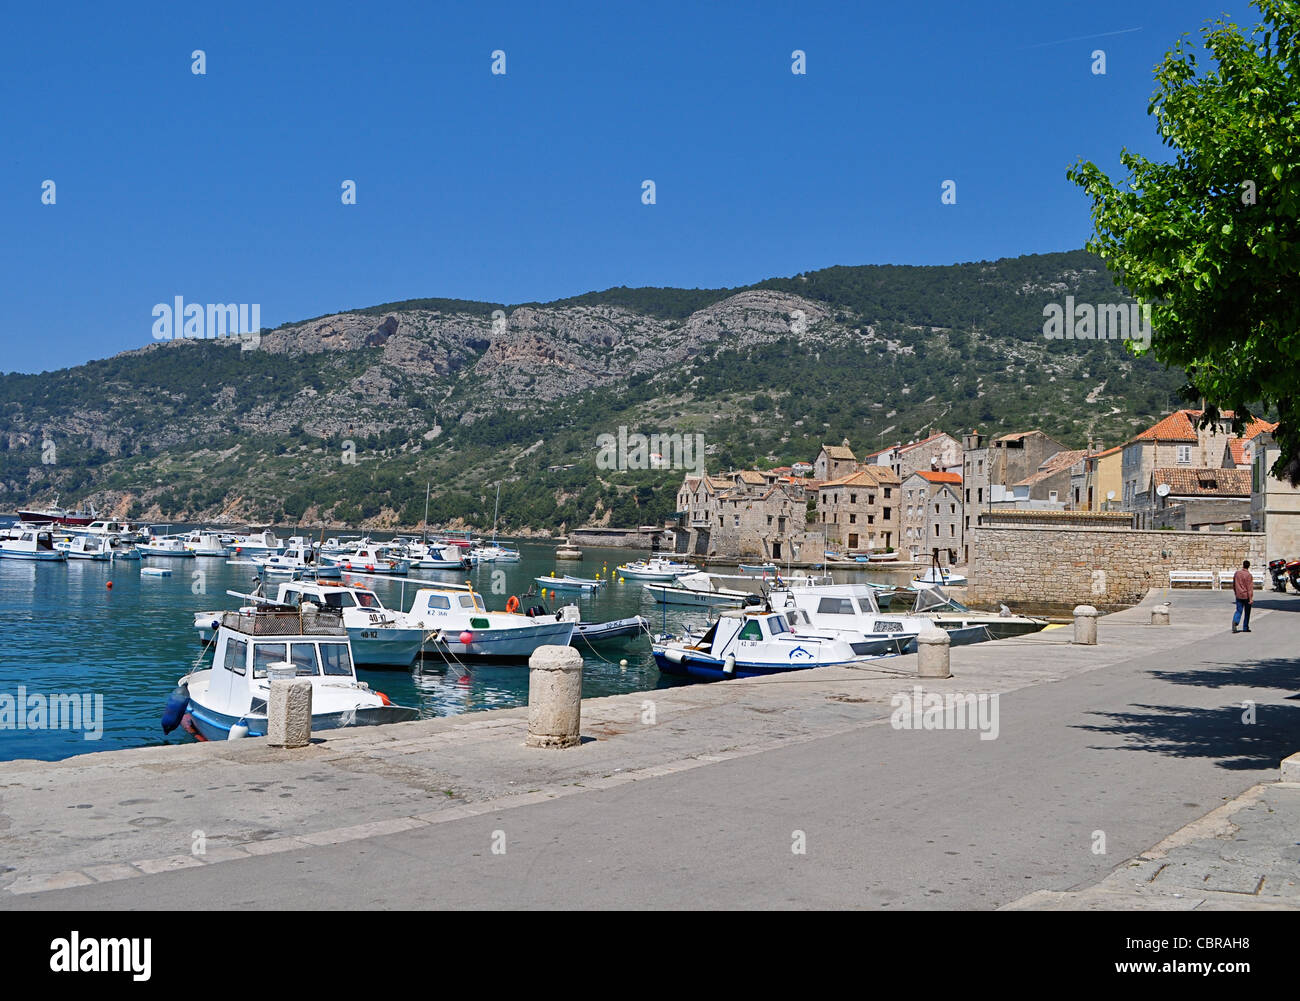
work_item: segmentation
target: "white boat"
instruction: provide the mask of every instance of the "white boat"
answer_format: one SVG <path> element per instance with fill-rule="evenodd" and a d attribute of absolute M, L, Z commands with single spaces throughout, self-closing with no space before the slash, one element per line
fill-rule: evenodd
<path fill-rule="evenodd" d="M 124 544 L 130 545 L 140 540 L 142 536 L 139 526 L 125 521 L 115 520 L 97 520 L 84 527 L 69 527 L 68 531 L 78 535 L 94 536 L 106 539 L 113 546 Z"/>
<path fill-rule="evenodd" d="M 328 538 L 318 547 L 321 554 L 335 555 L 349 553 L 363 546 L 368 546 L 372 543 L 369 537 L 353 536 L 341 536 Z"/>
<path fill-rule="evenodd" d="M 349 553 L 327 555 L 322 549 L 321 556 L 321 563 L 331 564 L 351 573 L 393 576 L 404 576 L 408 574 L 411 566 L 410 561 L 399 556 L 395 551 L 384 545 L 369 545 L 360 547 Z"/>
<path fill-rule="evenodd" d="M 795 670 L 864 662 L 876 657 L 857 654 L 848 640 L 834 634 L 803 631 L 793 632 L 783 613 L 755 610 L 725 610 L 700 639 L 663 638 L 652 643 L 652 652 L 657 665 L 663 673 L 713 680 L 780 674 Z"/>
<path fill-rule="evenodd" d="M 56 542 L 54 547 L 65 552 L 69 560 L 108 561 L 111 557 L 111 549 L 106 539 L 102 537 L 78 535 L 67 541 Z"/>
<path fill-rule="evenodd" d="M 771 562 L 760 564 L 750 564 L 742 563 L 738 564 L 739 568 L 742 572 L 754 574 L 772 574 L 777 572 L 779 568 L 776 564 Z"/>
<path fill-rule="evenodd" d="M 164 712 L 163 729 L 167 733 L 179 725 L 201 740 L 223 740 L 238 736 L 266 736 L 270 684 L 275 676 L 308 677 L 312 683 L 311 724 L 312 731 L 413 720 L 418 716 L 417 710 L 393 705 L 385 695 L 358 681 L 348 632 L 338 612 L 263 605 L 219 614 L 213 667 L 182 676 Z"/>
<path fill-rule="evenodd" d="M 264 575 L 269 575 L 323 579 L 336 579 L 341 577 L 342 571 L 338 566 L 324 563 L 319 564 L 308 559 L 311 551 L 292 546 L 288 546 L 283 553 L 251 558 L 251 562 L 257 566 Z"/>
<path fill-rule="evenodd" d="M 66 561 L 68 554 L 56 548 L 53 534 L 47 530 L 20 525 L 9 530 L 9 537 L 0 539 L 0 558 L 17 559 L 36 561 Z"/>
<path fill-rule="evenodd" d="M 436 569 L 459 570 L 467 569 L 472 565 L 471 560 L 456 547 L 449 544 L 433 542 L 427 543 L 417 540 L 406 541 L 401 552 L 410 561 L 411 569 Z"/>
<path fill-rule="evenodd" d="M 147 541 L 139 543 L 138 547 L 142 554 L 147 557 L 182 558 L 195 558 L 195 553 L 186 547 L 184 538 L 179 536 L 160 536 L 151 534 Z"/>
<path fill-rule="evenodd" d="M 921 574 L 913 578 L 917 584 L 933 584 L 953 586 L 962 586 L 968 584 L 968 578 L 964 575 L 943 566 L 931 567 Z"/>
<path fill-rule="evenodd" d="M 194 530 L 184 537 L 183 545 L 197 556 L 212 557 L 225 557 L 229 555 L 229 549 L 223 542 L 219 533 L 202 530 Z"/>
<path fill-rule="evenodd" d="M 357 662 L 361 664 L 394 667 L 408 667 L 416 659 L 429 631 L 411 624 L 401 610 L 387 609 L 375 593 L 366 588 L 295 580 L 279 584 L 275 600 L 264 597 L 258 590 L 250 594 L 227 592 L 252 604 L 272 604 L 296 607 L 310 605 L 341 613 Z M 221 612 L 200 612 L 195 615 L 194 624 L 202 641 L 207 642 L 217 631 Z"/>
<path fill-rule="evenodd" d="M 268 529 L 260 532 L 236 535 L 228 547 L 230 555 L 249 557 L 273 554 L 281 552 L 284 547 L 272 531 Z"/>
<path fill-rule="evenodd" d="M 574 622 L 532 616 L 516 611 L 494 612 L 488 610 L 481 597 L 470 585 L 448 584 L 418 590 L 407 619 L 422 629 L 437 631 L 427 649 L 448 657 L 505 660 L 525 660 L 541 645 L 569 645 L 574 629 Z"/>
<path fill-rule="evenodd" d="M 134 561 L 142 560 L 143 555 L 137 546 L 131 545 L 118 544 L 110 548 L 110 558 L 115 561 L 121 560 Z"/>
<path fill-rule="evenodd" d="M 682 574 L 689 573 L 697 569 L 692 564 L 675 562 L 661 557 L 657 557 L 648 560 L 626 563 L 617 567 L 615 572 L 624 577 L 646 580 L 670 581 Z"/>
<path fill-rule="evenodd" d="M 588 579 L 571 577 L 567 575 L 556 577 L 534 577 L 535 582 L 544 589 L 559 590 L 593 591 L 598 589 L 606 582 L 596 579 Z"/>
<path fill-rule="evenodd" d="M 773 589 L 831 584 L 834 580 L 830 577 L 797 572 L 787 577 L 776 575 L 760 577 L 747 575 L 724 575 L 700 571 L 679 576 L 673 584 L 646 584 L 645 589 L 658 603 L 708 607 L 742 607 L 750 596 L 763 596 Z"/>
<path fill-rule="evenodd" d="M 472 564 L 502 562 L 519 562 L 521 558 L 519 551 L 493 544 L 472 548 L 468 555 Z"/>

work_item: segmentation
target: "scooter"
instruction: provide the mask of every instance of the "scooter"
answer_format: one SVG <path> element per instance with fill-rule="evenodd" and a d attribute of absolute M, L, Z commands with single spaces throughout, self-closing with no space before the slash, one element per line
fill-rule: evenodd
<path fill-rule="evenodd" d="M 1276 559 L 1268 562 L 1268 568 L 1272 581 L 1273 589 L 1279 592 L 1285 593 L 1287 580 L 1287 565 L 1288 561 L 1284 559 Z"/>

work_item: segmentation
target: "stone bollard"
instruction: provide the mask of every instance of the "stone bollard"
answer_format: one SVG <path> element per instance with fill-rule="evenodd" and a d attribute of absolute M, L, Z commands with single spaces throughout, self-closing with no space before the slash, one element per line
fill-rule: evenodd
<path fill-rule="evenodd" d="M 947 631 L 937 627 L 933 627 L 920 632 L 917 637 L 918 658 L 917 667 L 918 677 L 933 678 L 948 678 L 952 676 L 950 670 L 950 653 L 951 639 Z"/>
<path fill-rule="evenodd" d="M 530 657 L 528 737 L 525 746 L 545 748 L 567 748 L 580 744 L 581 693 L 582 689 L 582 655 L 572 646 L 543 645 L 538 647 Z"/>
<path fill-rule="evenodd" d="M 1151 612 L 1151 625 L 1157 625 L 1168 626 L 1170 623 L 1170 606 L 1167 602 L 1154 607 Z"/>
<path fill-rule="evenodd" d="M 268 704 L 268 717 L 267 736 L 269 745 L 288 748 L 297 748 L 306 746 L 311 742 L 312 684 L 309 678 L 272 679 Z"/>
<path fill-rule="evenodd" d="M 1081 645 L 1097 645 L 1097 619 L 1100 614 L 1095 607 L 1088 605 L 1075 606 L 1073 611 L 1074 619 L 1074 643 Z"/>

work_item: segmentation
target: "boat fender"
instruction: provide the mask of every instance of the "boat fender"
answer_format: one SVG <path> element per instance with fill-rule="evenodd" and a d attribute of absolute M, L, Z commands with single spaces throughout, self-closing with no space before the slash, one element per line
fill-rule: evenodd
<path fill-rule="evenodd" d="M 512 595 L 507 601 L 505 608 L 507 613 L 515 613 L 518 611 L 520 603 L 517 596 Z"/>
<path fill-rule="evenodd" d="M 376 693 L 380 699 L 382 704 L 386 706 L 394 705 L 384 692 L 376 692 Z"/>
<path fill-rule="evenodd" d="M 461 632 L 459 636 L 459 642 L 467 647 L 473 643 L 473 633 L 467 630 Z"/>
<path fill-rule="evenodd" d="M 240 719 L 238 722 L 232 725 L 228 733 L 227 740 L 235 740 L 247 737 L 249 733 L 249 727 L 244 719 Z"/>
<path fill-rule="evenodd" d="M 724 661 L 722 669 L 724 674 L 730 675 L 734 673 L 736 665 L 736 659 L 734 654 L 728 654 Z"/>
<path fill-rule="evenodd" d="M 186 684 L 179 684 L 167 699 L 162 717 L 162 727 L 164 734 L 170 734 L 181 722 L 186 713 L 189 701 L 188 688 Z"/>

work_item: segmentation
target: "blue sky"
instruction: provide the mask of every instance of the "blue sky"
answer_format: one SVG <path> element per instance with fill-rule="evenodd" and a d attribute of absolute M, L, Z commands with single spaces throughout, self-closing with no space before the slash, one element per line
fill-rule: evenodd
<path fill-rule="evenodd" d="M 617 285 L 731 286 L 836 264 L 938 264 L 1082 247 L 1090 233 L 1087 203 L 1063 173 L 1080 156 L 1116 170 L 1121 147 L 1160 153 L 1146 108 L 1154 64 L 1175 39 L 1221 13 L 1253 25 L 1254 9 L 1189 0 L 1166 2 L 658 3 L 343 4 L 311 3 L 11 5 L 0 44 L 0 265 L 7 317 L 0 371 L 59 369 L 150 342 L 155 302 L 260 303 L 263 326 L 394 300 L 433 296 L 508 302 L 547 300 Z M 941 183 L 956 180 L 957 204 L 941 205 Z M 806 52 L 806 76 L 790 73 L 794 49 Z M 356 205 L 341 204 L 341 184 L 356 181 Z M 1091 52 L 1106 51 L 1106 75 L 1093 74 Z M 504 77 L 489 72 L 497 49 L 507 53 Z M 206 53 L 206 75 L 190 71 L 195 48 Z M 56 204 L 40 203 L 46 179 L 56 182 Z M 656 205 L 641 203 L 645 179 L 656 184 Z"/>

